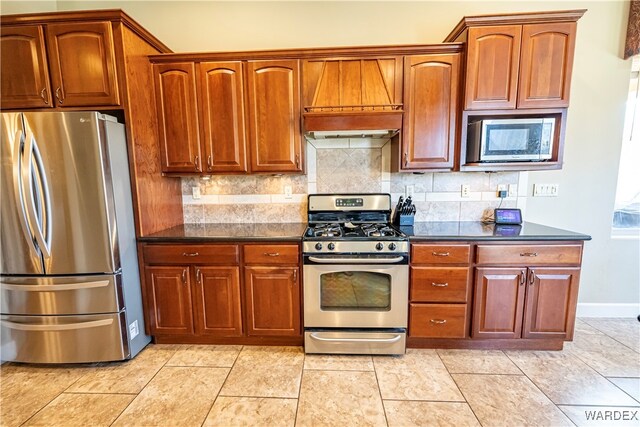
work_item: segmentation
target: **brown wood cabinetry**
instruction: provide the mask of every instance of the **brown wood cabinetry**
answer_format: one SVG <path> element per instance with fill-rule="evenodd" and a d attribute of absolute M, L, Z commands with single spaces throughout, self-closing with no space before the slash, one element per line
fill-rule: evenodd
<path fill-rule="evenodd" d="M 474 26 L 468 28 L 467 43 L 467 66 L 464 110 L 524 109 L 541 108 L 560 108 L 569 106 L 570 86 L 577 24 L 574 20 L 570 22 L 548 22 L 519 25 Z"/>
<path fill-rule="evenodd" d="M 300 266 L 299 244 L 234 244 L 189 244 L 177 243 L 173 244 L 141 244 L 142 262 L 145 270 L 144 303 L 150 332 L 158 342 L 227 343 L 261 343 L 298 344 L 302 341 Z"/>
<path fill-rule="evenodd" d="M 574 326 L 582 248 L 580 244 L 558 244 L 506 245 L 478 245 L 476 253 L 477 265 L 475 276 L 474 305 L 472 336 L 476 338 L 542 338 L 563 340 L 572 338 Z M 514 265 L 520 263 L 519 267 L 492 267 Z"/>
<path fill-rule="evenodd" d="M 46 29 L 47 47 L 50 73 L 55 100 L 58 106 L 76 107 L 81 106 L 118 105 L 119 99 L 113 38 L 111 22 L 77 22 L 71 23 L 47 24 Z"/>
<path fill-rule="evenodd" d="M 148 317 L 152 333 L 165 334 L 184 334 L 193 333 L 191 290 L 189 266 L 147 266 L 145 270 L 146 300 Z"/>
<path fill-rule="evenodd" d="M 278 60 L 276 61 L 248 61 L 247 66 L 247 73 L 249 124 L 249 138 L 251 149 L 251 171 L 256 172 L 302 172 L 302 148 L 300 122 L 299 60 Z"/>
<path fill-rule="evenodd" d="M 4 109 L 99 106 L 120 105 L 112 24 L 108 20 L 99 22 L 77 22 L 51 23 L 44 25 L 14 25 L 2 26 L 0 44 L 2 52 L 2 93 L 0 97 L 0 105 Z"/>
<path fill-rule="evenodd" d="M 301 335 L 299 267 L 245 267 L 245 279 L 247 322 L 247 333 L 251 336 L 287 335 L 296 336 Z"/>
<path fill-rule="evenodd" d="M 460 54 L 450 54 L 446 55 L 418 55 L 405 57 L 404 82 L 404 105 L 405 113 L 402 140 L 402 151 L 401 168 L 405 170 L 438 169 L 452 169 L 454 162 L 455 143 L 460 110 L 459 106 L 460 62 Z"/>
<path fill-rule="evenodd" d="M 204 172 L 215 173 L 242 173 L 247 171 L 246 150 L 245 111 L 243 76 L 243 64 L 239 61 L 232 62 L 202 62 L 198 64 L 198 103 L 201 126 L 201 137 L 206 166 Z"/>
<path fill-rule="evenodd" d="M 154 77 L 158 117 L 158 121 L 162 168 L 166 172 L 200 172 L 202 168 L 202 160 L 196 111 L 196 99 L 195 68 L 192 63 L 177 63 L 173 64 L 154 64 Z"/>
<path fill-rule="evenodd" d="M 0 72 L 1 78 L 0 105 L 3 109 L 26 108 L 41 108 L 53 106 L 45 48 L 44 32 L 42 25 L 22 26 L 1 25 L 0 30 Z"/>

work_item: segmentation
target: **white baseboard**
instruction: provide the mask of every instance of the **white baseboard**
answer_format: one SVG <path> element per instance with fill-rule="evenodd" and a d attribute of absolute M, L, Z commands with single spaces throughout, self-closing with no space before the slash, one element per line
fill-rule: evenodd
<path fill-rule="evenodd" d="M 577 303 L 577 317 L 598 317 L 621 318 L 636 318 L 640 313 L 640 303 Z"/>

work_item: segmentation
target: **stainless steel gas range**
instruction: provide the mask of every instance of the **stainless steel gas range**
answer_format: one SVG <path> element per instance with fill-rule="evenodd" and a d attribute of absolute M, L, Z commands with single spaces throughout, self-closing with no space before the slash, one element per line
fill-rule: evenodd
<path fill-rule="evenodd" d="M 409 271 L 408 262 L 409 243 L 407 237 L 390 224 L 391 198 L 389 194 L 321 194 L 309 196 L 308 218 L 309 224 L 303 239 L 303 265 L 305 353 L 367 354 L 404 354 L 405 350 L 407 319 Z"/>

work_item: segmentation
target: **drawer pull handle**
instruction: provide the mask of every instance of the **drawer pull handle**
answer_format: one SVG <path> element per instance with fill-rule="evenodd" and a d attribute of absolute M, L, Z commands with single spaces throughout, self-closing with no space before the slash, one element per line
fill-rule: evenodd
<path fill-rule="evenodd" d="M 429 321 L 433 324 L 439 325 L 442 324 L 446 324 L 447 320 L 445 319 L 432 319 Z"/>
<path fill-rule="evenodd" d="M 431 285 L 435 287 L 447 287 L 448 285 L 448 283 L 438 283 L 432 282 L 432 284 Z"/>
<path fill-rule="evenodd" d="M 199 256 L 199 253 L 198 252 L 192 253 L 186 253 L 186 252 L 182 254 L 185 257 L 192 257 Z"/>
<path fill-rule="evenodd" d="M 442 257 L 446 257 L 450 255 L 450 253 L 448 252 L 437 252 L 433 251 L 432 254 L 434 256 Z"/>
<path fill-rule="evenodd" d="M 538 254 L 534 252 L 526 252 L 524 253 L 520 253 L 520 256 L 523 257 L 536 257 Z"/>
<path fill-rule="evenodd" d="M 265 252 L 264 255 L 267 256 L 272 257 L 276 257 L 280 255 L 278 252 L 272 253 Z"/>

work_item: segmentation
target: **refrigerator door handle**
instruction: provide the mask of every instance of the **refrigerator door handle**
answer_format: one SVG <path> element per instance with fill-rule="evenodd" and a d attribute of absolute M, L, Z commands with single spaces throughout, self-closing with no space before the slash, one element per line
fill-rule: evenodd
<path fill-rule="evenodd" d="M 25 200 L 23 174 L 22 168 L 24 164 L 23 139 L 24 134 L 22 130 L 18 130 L 15 135 L 15 138 L 13 158 L 13 177 L 15 201 L 19 211 L 18 215 L 21 227 L 26 239 L 29 243 L 29 247 L 34 256 L 40 258 L 40 254 L 37 249 L 34 243 L 34 237 L 30 228 L 25 205 Z"/>
<path fill-rule="evenodd" d="M 11 329 L 27 331 L 58 331 L 90 328 L 111 325 L 114 320 L 110 318 L 108 319 L 98 320 L 85 322 L 65 324 L 40 325 L 36 324 L 29 324 L 17 323 L 5 320 L 0 321 L 1 325 Z"/>
<path fill-rule="evenodd" d="M 44 225 L 49 227 L 50 221 L 50 209 L 45 208 L 45 214 L 43 219 L 39 219 L 35 204 L 34 185 L 33 178 L 34 178 L 32 157 L 36 158 L 40 157 L 35 141 L 33 133 L 29 131 L 26 134 L 24 153 L 22 159 L 22 174 L 23 190 L 26 190 L 26 209 L 32 229 L 39 247 L 45 259 L 50 258 L 51 254 L 50 247 L 41 228 Z M 40 175 L 42 174 L 41 167 L 38 167 Z M 42 181 L 37 185 L 43 186 Z"/>
<path fill-rule="evenodd" d="M 37 142 L 33 137 L 33 150 L 34 158 L 37 170 L 38 184 L 44 203 L 44 221 L 42 225 L 43 226 L 42 230 L 46 248 L 46 252 L 50 254 L 51 250 L 52 230 L 52 213 L 50 192 L 45 169 Z"/>

